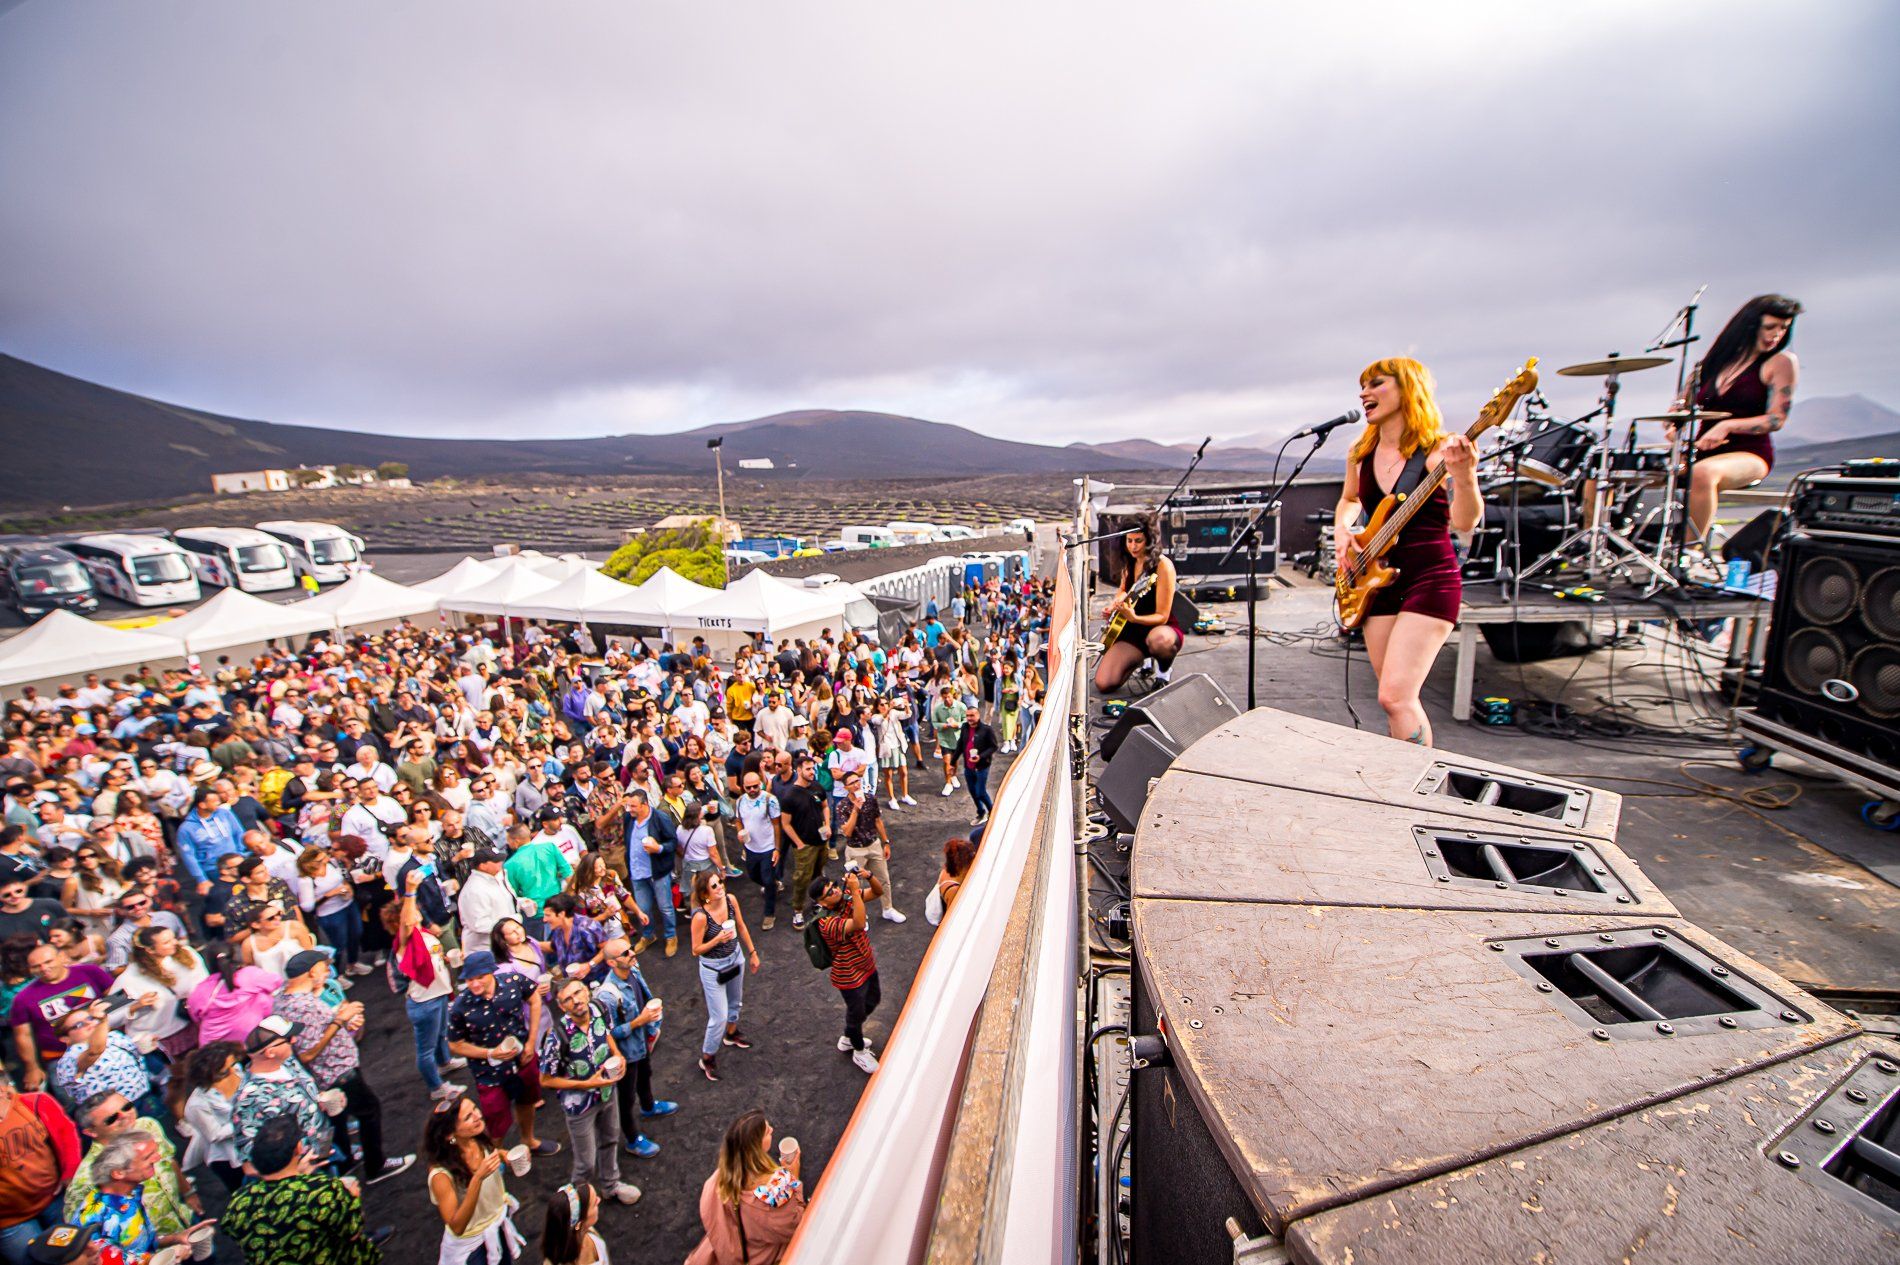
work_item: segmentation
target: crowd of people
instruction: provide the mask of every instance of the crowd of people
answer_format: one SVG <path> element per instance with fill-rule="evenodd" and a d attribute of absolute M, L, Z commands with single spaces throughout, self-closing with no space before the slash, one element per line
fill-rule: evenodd
<path fill-rule="evenodd" d="M 378 1260 L 393 1228 L 365 1224 L 362 1189 L 409 1172 L 418 1159 L 384 1135 L 383 1095 L 427 1095 L 433 1105 L 417 1146 L 444 1262 L 507 1265 L 528 1259 L 508 1178 L 566 1150 L 569 1180 L 547 1202 L 538 1253 L 551 1265 L 608 1261 L 600 1208 L 641 1199 L 628 1167 L 661 1151 L 647 1130 L 680 1106 L 658 1095 L 650 1063 L 669 1010 L 641 969 L 642 954 L 692 955 L 701 991 L 671 1009 L 704 1007 L 698 1072 L 717 1082 L 722 1058 L 751 1046 L 741 1019 L 762 943 L 789 914 L 784 948 L 826 971 L 842 1002 L 838 1050 L 867 1075 L 879 1066 L 864 1024 L 881 1000 L 870 921 L 944 916 L 972 865 L 989 811 L 992 760 L 1019 747 L 1038 721 L 1049 594 L 1035 582 L 987 582 L 933 603 L 894 646 L 846 631 L 780 645 L 759 638 L 719 665 L 703 643 L 594 653 L 571 632 L 399 627 L 272 650 L 256 659 L 84 680 L 8 703 L 0 768 L 0 1000 L 12 1029 L 0 1100 L 0 1263 L 207 1259 L 221 1235 L 257 1265 L 357 1265 Z M 798 1224 L 805 1198 L 798 1146 L 753 1110 L 730 1125 L 701 1195 L 698 1264 L 775 1261 Z M 892 821 L 915 808 L 934 767 L 940 796 L 969 795 L 973 830 L 949 840 L 923 910 L 900 909 L 890 871 Z M 373 1085 L 365 1070 L 365 996 L 385 985 L 400 997 L 413 1036 L 415 1084 Z M 214 1225 L 203 1196 L 215 1187 L 224 1211 Z"/>

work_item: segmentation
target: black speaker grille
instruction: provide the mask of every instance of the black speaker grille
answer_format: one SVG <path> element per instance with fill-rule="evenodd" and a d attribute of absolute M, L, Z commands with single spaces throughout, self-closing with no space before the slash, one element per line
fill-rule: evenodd
<path fill-rule="evenodd" d="M 1785 649 L 1785 670 L 1788 681 L 1800 693 L 1819 696 L 1826 681 L 1846 677 L 1849 664 L 1847 650 L 1841 638 L 1825 628 L 1807 627 L 1796 632 L 1788 639 Z"/>
<path fill-rule="evenodd" d="M 1802 565 L 1796 577 L 1795 602 L 1797 611 L 1810 623 L 1827 625 L 1836 624 L 1853 612 L 1861 593 L 1860 574 L 1850 563 L 1837 557 L 1819 556 Z"/>
<path fill-rule="evenodd" d="M 1900 640 L 1900 566 L 1886 568 L 1875 574 L 1866 587 L 1862 613 L 1863 620 L 1875 635 L 1888 640 Z"/>
<path fill-rule="evenodd" d="M 1883 719 L 1900 715 L 1900 648 L 1893 645 L 1870 645 L 1861 650 L 1853 660 L 1850 679 L 1858 692 L 1859 705 L 1869 714 Z"/>

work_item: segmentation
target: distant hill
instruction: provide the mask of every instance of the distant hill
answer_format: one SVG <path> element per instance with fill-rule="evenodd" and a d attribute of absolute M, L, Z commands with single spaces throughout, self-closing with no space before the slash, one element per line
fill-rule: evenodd
<path fill-rule="evenodd" d="M 1791 444 L 1797 436 L 1802 444 L 1821 444 L 1844 439 L 1873 436 L 1886 436 L 1900 431 L 1900 413 L 1856 393 L 1852 395 L 1797 399 L 1784 432 Z"/>
<path fill-rule="evenodd" d="M 1777 442 L 1775 475 L 1790 475 L 1798 470 L 1834 464 L 1851 459 L 1874 457 L 1900 458 L 1900 429 L 1890 433 L 1839 440 L 1827 443 L 1794 445 Z M 1793 421 L 1783 435 L 1792 430 Z"/>
<path fill-rule="evenodd" d="M 665 434 L 550 440 L 432 439 L 373 434 L 227 417 L 122 392 L 0 354 L 0 496 L 16 506 L 91 505 L 209 492 L 212 473 L 305 465 L 406 463 L 416 479 L 505 475 L 706 472 L 706 439 L 724 435 L 726 462 L 769 456 L 780 470 L 812 477 L 865 478 L 966 476 L 993 473 L 1063 474 L 1167 468 L 1162 464 L 1083 445 L 1060 447 L 992 438 L 955 425 L 875 412 L 801 411 Z"/>

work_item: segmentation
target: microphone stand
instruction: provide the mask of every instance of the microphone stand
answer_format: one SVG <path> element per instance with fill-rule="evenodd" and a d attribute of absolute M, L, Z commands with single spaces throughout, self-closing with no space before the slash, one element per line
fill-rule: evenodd
<path fill-rule="evenodd" d="M 1237 534 L 1227 551 L 1213 569 L 1223 570 L 1241 548 L 1246 548 L 1248 557 L 1247 580 L 1247 613 L 1248 635 L 1247 666 L 1247 710 L 1256 708 L 1257 610 L 1257 579 L 1261 524 L 1270 512 L 1276 519 L 1285 492 L 1324 443 L 1330 430 L 1314 434 L 1311 446 Z M 1282 455 L 1292 440 L 1291 435 L 1280 447 Z"/>
<path fill-rule="evenodd" d="M 1158 505 L 1157 510 L 1164 510 L 1180 492 L 1203 458 L 1206 449 L 1211 440 L 1211 435 L 1203 440 L 1181 477 L 1167 495 Z M 1130 527 L 1064 542 L 1065 549 L 1123 536 L 1139 527 Z M 1157 540 L 1151 543 L 1158 549 L 1161 543 Z"/>

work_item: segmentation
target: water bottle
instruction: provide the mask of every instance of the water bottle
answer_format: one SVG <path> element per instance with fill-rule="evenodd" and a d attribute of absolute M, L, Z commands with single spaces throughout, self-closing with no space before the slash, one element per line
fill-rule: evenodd
<path fill-rule="evenodd" d="M 1728 561 L 1725 576 L 1725 587 L 1732 589 L 1741 589 L 1746 587 L 1751 569 L 1748 558 L 1735 558 Z"/>

